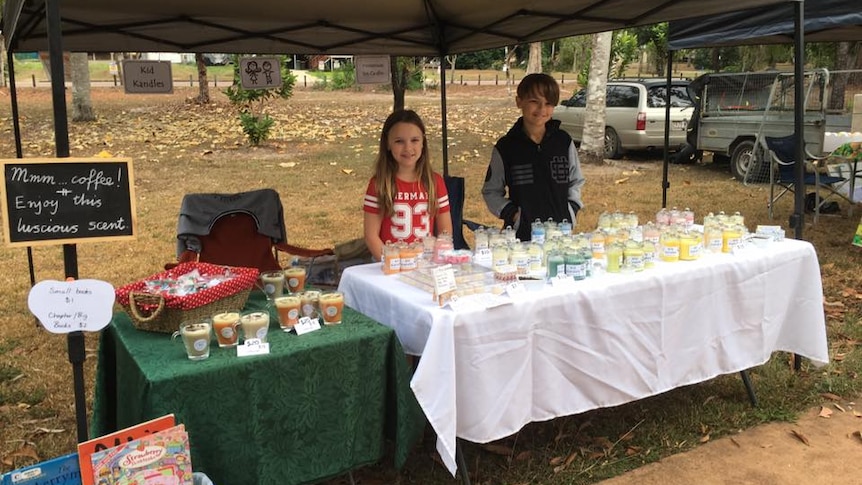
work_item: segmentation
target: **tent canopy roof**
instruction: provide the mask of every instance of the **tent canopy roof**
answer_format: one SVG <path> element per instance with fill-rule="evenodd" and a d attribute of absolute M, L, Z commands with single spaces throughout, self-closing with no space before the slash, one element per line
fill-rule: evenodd
<path fill-rule="evenodd" d="M 702 17 L 673 21 L 669 23 L 668 45 L 670 50 L 704 47 L 761 44 L 792 43 L 794 36 L 794 16 L 790 7 L 763 6 L 743 11 L 737 11 L 709 17 Z M 804 5 L 804 38 L 806 42 L 817 42 L 854 41 L 862 39 L 862 11 L 857 1 L 843 0 L 807 0 Z"/>
<path fill-rule="evenodd" d="M 787 13 L 792 17 L 789 5 L 797 0 L 739 0 L 728 2 L 693 0 L 334 0 L 296 2 L 261 0 L 252 3 L 218 0 L 56 0 L 60 5 L 63 50 L 92 52 L 119 51 L 326 54 L 382 54 L 424 56 L 460 53 L 649 24 L 701 15 L 712 15 L 735 9 L 788 4 Z M 48 50 L 45 0 L 6 0 L 2 28 L 11 49 L 18 51 Z"/>

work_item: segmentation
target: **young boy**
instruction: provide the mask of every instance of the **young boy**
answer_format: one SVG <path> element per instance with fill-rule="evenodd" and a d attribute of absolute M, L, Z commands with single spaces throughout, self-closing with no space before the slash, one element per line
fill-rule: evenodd
<path fill-rule="evenodd" d="M 560 92 L 557 82 L 550 75 L 538 73 L 526 76 L 517 87 L 516 103 L 522 114 L 505 136 L 499 139 L 493 149 L 482 192 L 486 205 L 493 214 L 503 220 L 503 226 L 512 226 L 521 242 L 531 240 L 531 222 L 539 219 L 543 222 L 550 218 L 557 222 L 569 220 L 575 225 L 577 212 L 583 207 L 581 188 L 585 182 L 574 143 L 569 135 L 559 128 L 561 122 L 551 119 L 554 107 L 558 104 Z"/>

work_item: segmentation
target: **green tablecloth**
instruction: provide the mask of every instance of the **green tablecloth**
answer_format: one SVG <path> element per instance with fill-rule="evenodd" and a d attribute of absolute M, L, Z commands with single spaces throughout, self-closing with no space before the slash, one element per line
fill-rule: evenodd
<path fill-rule="evenodd" d="M 135 330 L 126 314 L 118 313 L 101 335 L 91 436 L 100 435 L 173 412 L 178 422 L 185 425 L 190 437 L 193 468 L 206 474 L 218 485 L 300 484 L 313 482 L 344 473 L 358 466 L 376 462 L 384 456 L 384 442 L 387 437 L 394 438 L 395 466 L 402 466 L 412 446 L 420 439 L 425 420 L 409 386 L 409 367 L 394 331 L 346 307 L 342 324 L 300 336 L 281 332 L 274 317 L 269 331 L 270 355 L 237 358 L 235 349 L 212 348 L 210 357 L 203 361 L 188 361 L 180 338 L 172 342 L 169 335 Z M 262 309 L 264 300 L 260 293 L 254 292 L 245 308 Z"/>

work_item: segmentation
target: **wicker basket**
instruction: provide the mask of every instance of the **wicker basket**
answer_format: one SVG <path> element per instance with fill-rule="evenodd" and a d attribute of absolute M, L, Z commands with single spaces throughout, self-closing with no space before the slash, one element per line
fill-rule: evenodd
<path fill-rule="evenodd" d="M 136 329 L 164 333 L 171 333 L 177 330 L 183 321 L 204 318 L 209 318 L 218 313 L 240 310 L 244 305 L 258 277 L 258 270 L 254 268 L 232 267 L 193 262 L 181 264 L 172 269 L 145 279 L 125 286 L 116 290 L 117 301 L 125 309 Z M 228 269 L 234 277 L 211 288 L 205 289 L 195 294 L 194 298 L 150 293 L 146 291 L 146 282 L 150 280 L 174 278 L 197 269 L 201 275 L 211 275 L 224 274 Z"/>

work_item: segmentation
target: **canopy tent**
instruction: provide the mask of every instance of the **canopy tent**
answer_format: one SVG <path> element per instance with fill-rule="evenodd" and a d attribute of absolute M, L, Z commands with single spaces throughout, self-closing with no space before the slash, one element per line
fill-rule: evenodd
<path fill-rule="evenodd" d="M 3 31 L 11 49 L 18 51 L 49 50 L 46 10 L 53 5 L 59 9 L 58 25 L 52 26 L 62 32 L 64 49 L 71 51 L 137 51 L 322 54 L 385 54 L 415 56 L 432 56 L 481 50 L 515 44 L 618 29 L 704 15 L 714 15 L 733 10 L 786 3 L 791 0 L 740 0 L 732 2 L 693 0 L 365 0 L 331 0 L 312 2 L 291 2 L 263 0 L 251 4 L 221 0 L 7 0 L 3 17 Z"/>
<path fill-rule="evenodd" d="M 691 48 L 759 44 L 792 43 L 794 38 L 794 21 L 786 9 L 766 6 L 743 11 L 731 12 L 715 16 L 678 20 L 670 22 L 668 32 L 668 50 L 676 50 Z M 808 0 L 804 6 L 804 19 L 805 38 L 806 42 L 823 42 L 854 41 L 862 39 L 862 11 L 857 3 L 849 0 Z"/>
<path fill-rule="evenodd" d="M 15 51 L 47 50 L 52 59 L 61 59 L 63 50 L 80 52 L 161 51 L 281 54 L 381 54 L 415 56 L 439 56 L 637 26 L 743 9 L 800 2 L 800 0 L 449 0 L 333 0 L 302 2 L 263 0 L 248 4 L 229 0 L 6 0 L 1 27 L 7 42 L 10 65 Z M 70 155 L 62 62 L 51 63 L 56 155 L 64 158 Z M 79 442 L 87 438 L 82 365 L 85 356 L 83 332 L 69 333 L 70 360 L 75 364 L 76 405 Z M 63 245 L 65 275 L 78 279 L 76 245 Z M 22 158 L 14 77 L 10 69 L 12 111 L 18 155 Z M 445 82 L 442 86 L 444 172 L 446 168 Z"/>
<path fill-rule="evenodd" d="M 329 0 L 322 2 L 289 2 L 262 0 L 251 6 L 238 2 L 219 0 L 151 0 L 145 1 L 87 0 L 6 0 L 2 22 L 10 57 L 16 51 L 48 50 L 58 58 L 63 50 L 80 52 L 129 51 L 204 52 L 279 54 L 383 54 L 413 56 L 438 56 L 682 19 L 698 15 L 715 15 L 732 10 L 794 3 L 800 0 L 741 0 L 733 2 L 690 0 L 504 0 Z M 54 100 L 57 147 L 67 146 L 65 121 L 57 118 L 59 108 L 65 120 L 65 105 L 58 99 Z M 441 87 L 443 119 L 443 169 L 448 172 L 445 82 Z M 60 65 L 51 79 L 64 79 Z M 61 97 L 62 85 L 55 88 L 55 99 Z M 13 93 L 13 118 L 17 110 Z"/>
<path fill-rule="evenodd" d="M 690 48 L 755 44 L 794 43 L 795 56 L 794 74 L 797 79 L 803 78 L 804 41 L 834 42 L 839 41 L 862 40 L 862 13 L 854 0 L 803 0 L 794 6 L 794 15 L 784 6 L 761 6 L 714 15 L 683 19 L 675 19 L 669 22 L 668 37 L 668 49 L 672 52 L 679 49 Z M 801 135 L 803 131 L 804 106 L 802 89 L 796 89 L 794 104 L 794 133 L 798 134 L 796 152 L 797 163 L 795 169 L 797 187 L 804 187 L 804 141 Z M 794 213 L 790 219 L 790 226 L 795 229 L 795 237 L 801 240 L 803 231 L 804 205 L 804 191 L 796 190 L 794 201 Z M 665 174 L 664 186 L 666 191 L 667 182 Z"/>

